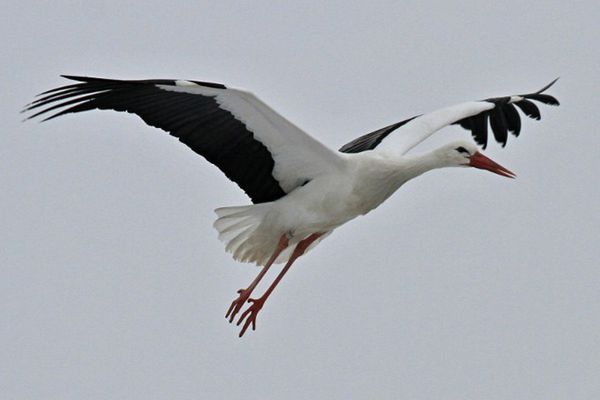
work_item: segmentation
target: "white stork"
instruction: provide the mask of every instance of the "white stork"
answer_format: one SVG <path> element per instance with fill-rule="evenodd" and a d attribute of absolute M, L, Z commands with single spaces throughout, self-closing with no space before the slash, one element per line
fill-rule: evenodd
<path fill-rule="evenodd" d="M 430 170 L 445 167 L 475 167 L 513 178 L 514 174 L 480 153 L 476 145 L 463 141 L 451 143 L 425 154 L 407 155 L 408 151 L 443 127 L 456 123 L 470 130 L 475 141 L 485 149 L 488 139 L 488 119 L 495 140 L 505 146 L 509 132 L 516 136 L 520 134 L 521 122 L 517 108 L 532 119 L 540 119 L 540 112 L 532 100 L 551 105 L 560 104 L 555 98 L 544 93 L 556 80 L 537 92 L 462 103 L 401 121 L 357 138 L 334 152 L 281 116 L 251 93 L 215 83 L 183 80 L 119 80 L 73 76 L 63 76 L 77 82 L 42 93 L 22 111 L 37 110 L 28 119 L 56 110 L 47 120 L 61 115 L 97 109 L 122 111 L 137 114 L 149 125 L 165 130 L 216 166 L 249 196 L 253 204 L 215 209 L 218 217 L 214 225 L 228 252 L 238 261 L 255 263 L 263 268 L 247 288 L 240 290 L 225 314 L 231 323 L 247 301 L 250 305 L 239 317 L 237 325 L 243 324 L 239 336 L 243 336 L 249 326 L 254 330 L 258 313 L 271 293 L 295 260 L 341 225 L 376 208 L 406 182 Z M 251 294 L 273 263 L 286 262 L 285 266 L 261 297 L 251 298 Z"/>

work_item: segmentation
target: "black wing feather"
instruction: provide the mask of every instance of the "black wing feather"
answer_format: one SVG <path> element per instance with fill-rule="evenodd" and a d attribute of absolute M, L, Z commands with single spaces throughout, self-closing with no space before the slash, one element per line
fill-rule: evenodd
<path fill-rule="evenodd" d="M 519 136 L 521 128 L 521 121 L 518 112 L 513 104 L 506 104 L 503 110 L 507 125 L 508 129 L 515 137 Z"/>
<path fill-rule="evenodd" d="M 157 85 L 175 85 L 175 80 L 154 80 L 126 81 L 87 77 L 63 76 L 79 83 L 52 89 L 41 94 L 39 98 L 27 106 L 24 111 L 37 111 L 29 119 L 53 111 L 62 109 L 43 120 L 49 120 L 66 114 L 86 111 L 94 109 L 124 111 L 138 115 L 149 125 L 165 130 L 222 170 L 228 178 L 235 182 L 247 193 L 254 203 L 273 201 L 282 197 L 286 194 L 272 174 L 274 166 L 272 155 L 262 143 L 254 138 L 254 134 L 245 125 L 229 112 L 220 108 L 214 97 L 161 89 Z M 197 81 L 190 81 L 199 85 L 219 89 L 227 89 L 223 84 Z"/>
<path fill-rule="evenodd" d="M 534 93 L 534 94 L 525 95 L 525 97 L 529 99 L 538 101 L 544 104 L 557 106 L 561 104 L 559 102 L 555 97 L 545 94 Z"/>
<path fill-rule="evenodd" d="M 514 104 L 518 107 L 529 117 L 536 120 L 540 120 L 541 118 L 541 114 L 538 107 L 531 101 L 527 100 L 528 99 L 524 99 Z"/>
<path fill-rule="evenodd" d="M 341 147 L 338 151 L 345 153 L 357 153 L 374 149 L 380 144 L 382 140 L 395 130 L 397 129 L 411 120 L 417 117 L 417 116 L 405 120 L 385 127 L 359 137 Z"/>
<path fill-rule="evenodd" d="M 480 145 L 485 149 L 487 144 L 488 130 L 488 117 L 487 113 L 483 113 L 478 115 L 471 117 L 471 131 L 472 135 L 476 142 Z"/>
<path fill-rule="evenodd" d="M 506 121 L 502 107 L 496 106 L 490 113 L 490 123 L 494 136 L 495 140 L 502 145 L 503 148 L 506 144 L 508 135 L 508 129 Z"/>

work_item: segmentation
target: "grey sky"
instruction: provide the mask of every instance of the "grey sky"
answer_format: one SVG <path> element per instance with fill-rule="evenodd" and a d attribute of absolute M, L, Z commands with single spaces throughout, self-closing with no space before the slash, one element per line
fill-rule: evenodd
<path fill-rule="evenodd" d="M 2 88 L 0 112 L 4 127 L 0 140 L 0 311 L 0 391 L 6 399 L 175 399 L 226 398 L 588 399 L 600 398 L 600 198 L 599 66 L 599 2 L 319 2 L 178 2 L 9 2 L 4 6 L 0 24 Z M 479 171 L 455 169 L 432 172 L 406 185 L 379 209 L 342 227 L 293 267 L 258 317 L 258 329 L 241 339 L 223 316 L 237 289 L 248 284 L 258 269 L 232 261 L 213 231 L 214 207 L 247 203 L 247 198 L 216 169 L 172 138 L 131 115 L 98 111 L 47 122 L 21 124 L 20 108 L 40 92 L 65 83 L 58 74 L 75 74 L 121 78 L 181 78 L 215 81 L 249 89 L 309 133 L 335 148 L 359 135 L 413 115 L 458 102 L 539 89 L 558 75 L 562 77 L 551 91 L 562 103 L 559 108 L 543 107 L 541 122 L 525 120 L 521 136 L 502 149 L 494 143 L 485 153 L 519 175 L 515 181 Z M 438 134 L 422 151 L 468 134 L 453 127 Z"/>

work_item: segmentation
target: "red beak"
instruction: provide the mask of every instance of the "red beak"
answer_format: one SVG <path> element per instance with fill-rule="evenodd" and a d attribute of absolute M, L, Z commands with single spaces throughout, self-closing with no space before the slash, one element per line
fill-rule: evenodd
<path fill-rule="evenodd" d="M 498 164 L 490 159 L 479 152 L 475 152 L 470 158 L 469 166 L 490 171 L 499 175 L 511 178 L 515 178 L 516 176 L 514 173 Z"/>

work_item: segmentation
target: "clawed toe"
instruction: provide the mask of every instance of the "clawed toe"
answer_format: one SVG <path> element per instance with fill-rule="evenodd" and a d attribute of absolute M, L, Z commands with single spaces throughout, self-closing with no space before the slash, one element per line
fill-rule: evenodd
<path fill-rule="evenodd" d="M 257 299 L 248 299 L 248 302 L 252 304 L 242 313 L 236 325 L 239 326 L 243 321 L 244 323 L 242 329 L 239 334 L 239 337 L 242 337 L 250 325 L 252 325 L 252 330 L 256 330 L 256 318 L 264 303 L 265 299 L 261 298 Z"/>
<path fill-rule="evenodd" d="M 237 292 L 239 295 L 231 304 L 226 314 L 225 319 L 229 319 L 230 324 L 232 322 L 237 314 L 241 309 L 249 297 L 250 293 L 247 289 L 239 289 Z"/>

